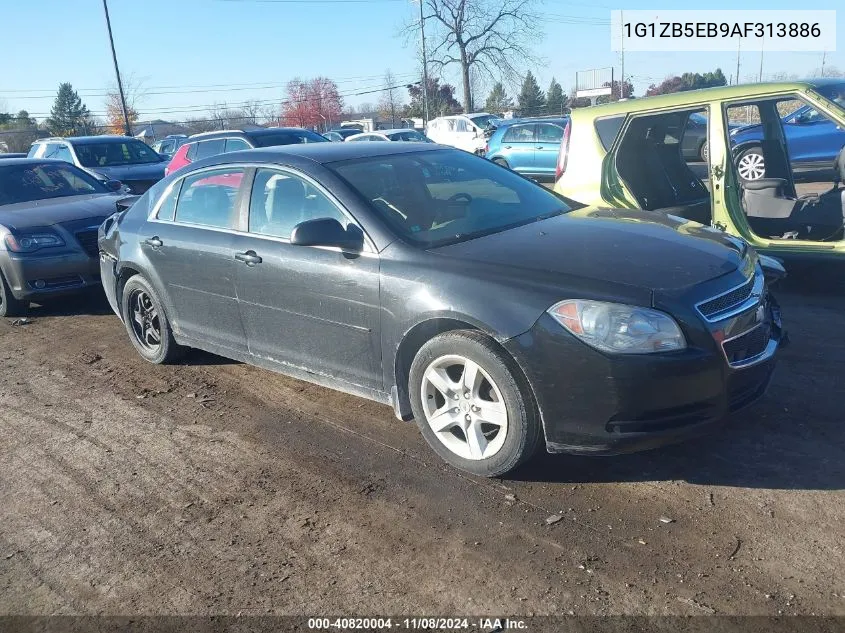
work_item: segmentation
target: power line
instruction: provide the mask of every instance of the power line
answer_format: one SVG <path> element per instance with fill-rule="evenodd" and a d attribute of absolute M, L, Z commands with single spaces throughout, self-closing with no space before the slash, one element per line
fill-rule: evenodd
<path fill-rule="evenodd" d="M 213 89 L 219 87 L 220 91 L 231 90 L 241 90 L 253 88 L 260 89 L 285 88 L 285 84 L 269 84 L 265 81 L 263 82 L 220 84 L 181 85 L 163 86 L 152 86 L 143 90 L 143 94 L 187 94 L 218 91 Z M 55 98 L 56 88 L 44 89 L 20 89 L 0 90 L 0 94 L 14 94 L 16 99 Z M 337 84 L 351 83 L 366 80 L 372 80 L 382 78 L 383 74 L 352 77 L 345 77 L 332 80 Z M 108 96 L 108 93 L 103 93 L 101 88 L 80 88 L 75 91 L 82 97 Z M 16 93 L 50 93 L 45 96 L 20 96 Z M 398 73 L 397 77 L 409 77 L 417 76 L 415 72 Z M 167 92 L 148 92 L 152 90 L 161 90 Z"/>
<path fill-rule="evenodd" d="M 239 102 L 228 104 L 203 104 L 176 108 L 154 109 L 146 110 L 144 115 L 186 114 L 200 110 L 216 107 L 224 107 L 229 110 L 250 105 L 276 105 L 280 106 L 305 103 L 322 99 L 322 96 L 309 96 L 302 99 L 285 99 L 279 100 L 275 99 L 259 101 L 259 100 Z M 402 83 L 390 86 L 372 87 L 352 92 L 338 92 L 339 97 L 359 96 L 368 95 L 406 87 L 407 83 Z M 91 116 L 105 116 L 109 113 L 104 111 L 91 112 Z M 50 116 L 49 112 L 40 112 L 38 113 L 28 113 L 32 116 Z"/>

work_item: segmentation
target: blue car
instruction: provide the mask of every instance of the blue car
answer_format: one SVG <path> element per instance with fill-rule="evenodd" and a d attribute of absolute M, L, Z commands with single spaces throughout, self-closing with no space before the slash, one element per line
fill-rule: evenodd
<path fill-rule="evenodd" d="M 811 106 L 804 105 L 781 119 L 790 159 L 794 171 L 804 172 L 830 170 L 836 157 L 845 145 L 845 131 L 834 122 Z M 760 144 L 763 138 L 763 129 L 761 123 L 736 128 L 730 132 L 730 136 L 739 175 L 746 181 L 757 180 L 766 176 L 766 168 L 764 156 Z"/>
<path fill-rule="evenodd" d="M 525 119 L 504 120 L 499 122 L 498 126 L 489 139 L 485 155 L 488 159 L 523 175 L 538 179 L 554 179 L 559 148 L 569 117 L 559 118 Z"/>

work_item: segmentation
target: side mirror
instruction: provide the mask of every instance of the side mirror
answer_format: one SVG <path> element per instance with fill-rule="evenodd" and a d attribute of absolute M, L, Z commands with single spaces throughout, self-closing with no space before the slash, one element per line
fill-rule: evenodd
<path fill-rule="evenodd" d="M 113 192 L 120 192 L 123 188 L 123 183 L 118 180 L 111 179 L 104 183 L 107 189 Z"/>
<path fill-rule="evenodd" d="M 338 220 L 331 218 L 321 218 L 301 222 L 294 227 L 290 238 L 291 245 L 310 246 L 334 246 L 350 252 L 360 252 L 364 245 L 364 235 L 362 230 L 356 225 L 351 224 L 345 229 Z"/>

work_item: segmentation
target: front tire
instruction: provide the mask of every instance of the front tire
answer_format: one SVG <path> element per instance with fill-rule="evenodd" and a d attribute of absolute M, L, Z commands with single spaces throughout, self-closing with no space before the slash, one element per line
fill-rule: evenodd
<path fill-rule="evenodd" d="M 742 152 L 736 160 L 737 170 L 741 179 L 746 182 L 758 180 L 765 177 L 765 160 L 761 149 L 757 147 L 753 147 Z"/>
<path fill-rule="evenodd" d="M 121 301 L 121 310 L 125 326 L 133 345 L 143 358 L 154 364 L 165 364 L 174 362 L 183 356 L 185 349 L 176 343 L 172 334 L 172 330 L 163 308 L 161 301 L 152 286 L 140 274 L 130 278 L 124 286 Z"/>
<path fill-rule="evenodd" d="M 433 450 L 447 462 L 457 468 L 476 475 L 491 477 L 503 475 L 526 461 L 537 451 L 542 439 L 542 431 L 538 412 L 526 380 L 514 361 L 487 336 L 473 330 L 459 330 L 441 334 L 427 342 L 418 352 L 411 366 L 409 382 L 412 410 L 421 433 Z"/>
<path fill-rule="evenodd" d="M 705 140 L 701 145 L 699 149 L 699 157 L 702 162 L 707 163 L 709 160 L 709 146 L 707 141 Z"/>
<path fill-rule="evenodd" d="M 16 299 L 1 271 L 0 273 L 0 317 L 21 317 L 27 314 L 29 306 L 29 302 Z"/>

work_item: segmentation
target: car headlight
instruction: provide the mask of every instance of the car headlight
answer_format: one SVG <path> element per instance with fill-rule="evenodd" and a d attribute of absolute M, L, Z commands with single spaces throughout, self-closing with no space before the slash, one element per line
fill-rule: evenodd
<path fill-rule="evenodd" d="M 568 331 L 589 345 L 604 352 L 620 354 L 643 354 L 686 349 L 686 341 L 677 323 L 668 315 L 657 310 L 620 304 L 588 300 L 566 300 L 553 305 L 547 312 Z"/>
<path fill-rule="evenodd" d="M 41 232 L 35 233 L 15 235 L 8 232 L 4 237 L 5 244 L 10 251 L 18 253 L 27 253 L 36 251 L 45 248 L 61 246 L 65 244 L 62 238 L 54 233 Z"/>

